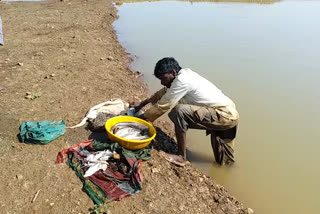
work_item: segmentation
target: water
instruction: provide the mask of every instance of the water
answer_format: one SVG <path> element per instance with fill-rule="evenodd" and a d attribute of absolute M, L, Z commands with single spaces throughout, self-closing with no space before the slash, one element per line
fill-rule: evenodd
<path fill-rule="evenodd" d="M 194 2 L 154 2 L 126 3 L 118 7 L 120 18 L 114 24 L 119 39 L 129 53 L 134 55 L 135 61 L 131 66 L 133 71 L 140 70 L 144 75 L 144 79 L 149 85 L 152 93 L 160 88 L 159 81 L 152 75 L 155 63 L 164 56 L 174 56 L 183 67 L 190 67 L 211 81 L 235 102 L 240 113 L 240 123 L 236 146 L 236 155 L 237 163 L 231 167 L 219 167 L 214 164 L 209 139 L 203 131 L 188 131 L 188 146 L 192 163 L 226 187 L 235 196 L 247 206 L 254 209 L 255 213 L 264 214 L 286 213 L 291 214 L 318 213 L 318 200 L 320 173 L 319 165 L 320 159 L 319 129 L 320 115 L 320 90 L 318 82 L 320 78 L 320 66 L 318 59 L 320 55 L 320 1 L 285 1 L 269 4 Z"/>

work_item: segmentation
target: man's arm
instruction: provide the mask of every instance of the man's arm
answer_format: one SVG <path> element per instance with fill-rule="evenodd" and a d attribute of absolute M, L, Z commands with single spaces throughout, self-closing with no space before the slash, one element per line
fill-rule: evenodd
<path fill-rule="evenodd" d="M 150 103 L 152 103 L 152 105 L 156 104 L 163 96 L 164 95 L 166 94 L 167 90 L 167 89 L 168 88 L 164 87 L 152 95 L 149 99 Z"/>
<path fill-rule="evenodd" d="M 149 98 L 141 102 L 140 104 L 134 105 L 135 109 L 135 113 L 136 113 L 142 109 L 143 107 L 150 103 L 154 104 L 153 105 L 159 101 L 166 92 L 167 91 L 166 87 L 164 87 L 155 93 Z"/>
<path fill-rule="evenodd" d="M 177 81 L 174 81 L 170 88 L 166 90 L 166 93 L 162 96 L 160 100 L 144 113 L 143 117 L 148 120 L 152 122 L 169 110 L 172 106 L 176 105 L 182 97 L 183 97 L 188 93 L 189 89 L 188 84 L 179 80 L 175 80 Z"/>
<path fill-rule="evenodd" d="M 141 110 L 144 106 L 150 103 L 150 99 L 147 99 L 143 101 L 139 104 L 137 105 L 134 104 L 135 112 L 136 113 Z"/>

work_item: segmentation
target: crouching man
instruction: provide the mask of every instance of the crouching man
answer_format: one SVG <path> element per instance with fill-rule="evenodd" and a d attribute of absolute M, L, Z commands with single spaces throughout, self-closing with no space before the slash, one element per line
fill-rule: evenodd
<path fill-rule="evenodd" d="M 154 70 L 154 74 L 161 82 L 164 87 L 153 95 L 136 106 L 136 112 L 149 103 L 152 103 L 152 107 L 139 117 L 152 122 L 172 108 L 168 115 L 174 124 L 176 137 L 178 146 L 178 155 L 168 155 L 167 160 L 182 166 L 186 163 L 186 133 L 189 128 L 206 130 L 211 136 L 211 143 L 216 162 L 221 165 L 225 162 L 234 162 L 233 140 L 236 136 L 237 127 L 239 116 L 234 103 L 226 96 L 212 83 L 195 72 L 188 68 L 181 68 L 177 61 L 171 57 L 167 57 L 158 61 Z"/>

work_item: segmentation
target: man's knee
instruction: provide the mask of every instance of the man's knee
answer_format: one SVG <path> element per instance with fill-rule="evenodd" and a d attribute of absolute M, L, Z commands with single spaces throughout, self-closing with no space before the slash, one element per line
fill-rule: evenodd
<path fill-rule="evenodd" d="M 189 119 L 188 119 L 190 115 L 190 107 L 189 109 L 188 105 L 180 104 L 178 104 L 170 111 L 168 115 L 171 120 L 175 125 L 175 126 L 180 128 L 181 129 L 185 131 L 188 129 L 189 125 Z"/>

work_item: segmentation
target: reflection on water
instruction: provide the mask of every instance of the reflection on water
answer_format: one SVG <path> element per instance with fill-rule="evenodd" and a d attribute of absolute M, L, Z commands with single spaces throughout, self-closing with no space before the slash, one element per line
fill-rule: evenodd
<path fill-rule="evenodd" d="M 318 213 L 318 182 L 320 178 L 319 162 L 320 158 L 318 154 L 320 133 L 318 129 L 320 118 L 319 108 L 320 104 L 319 71 L 320 39 L 320 1 L 300 1 L 280 2 L 272 4 L 222 3 L 205 3 L 171 2 L 145 2 L 133 4 L 124 4 L 118 8 L 120 18 L 114 24 L 120 41 L 129 52 L 137 56 L 130 68 L 144 72 L 144 79 L 150 86 L 150 91 L 153 92 L 161 86 L 152 74 L 155 63 L 164 56 L 174 56 L 183 67 L 190 67 L 214 83 L 227 95 L 234 100 L 240 113 L 240 123 L 236 146 L 236 163 L 230 167 L 220 167 L 214 164 L 209 138 L 205 136 L 205 131 L 188 131 L 188 147 L 191 161 L 218 182 L 227 187 L 233 195 L 260 214 L 287 213 L 293 214 L 310 213 Z"/>

